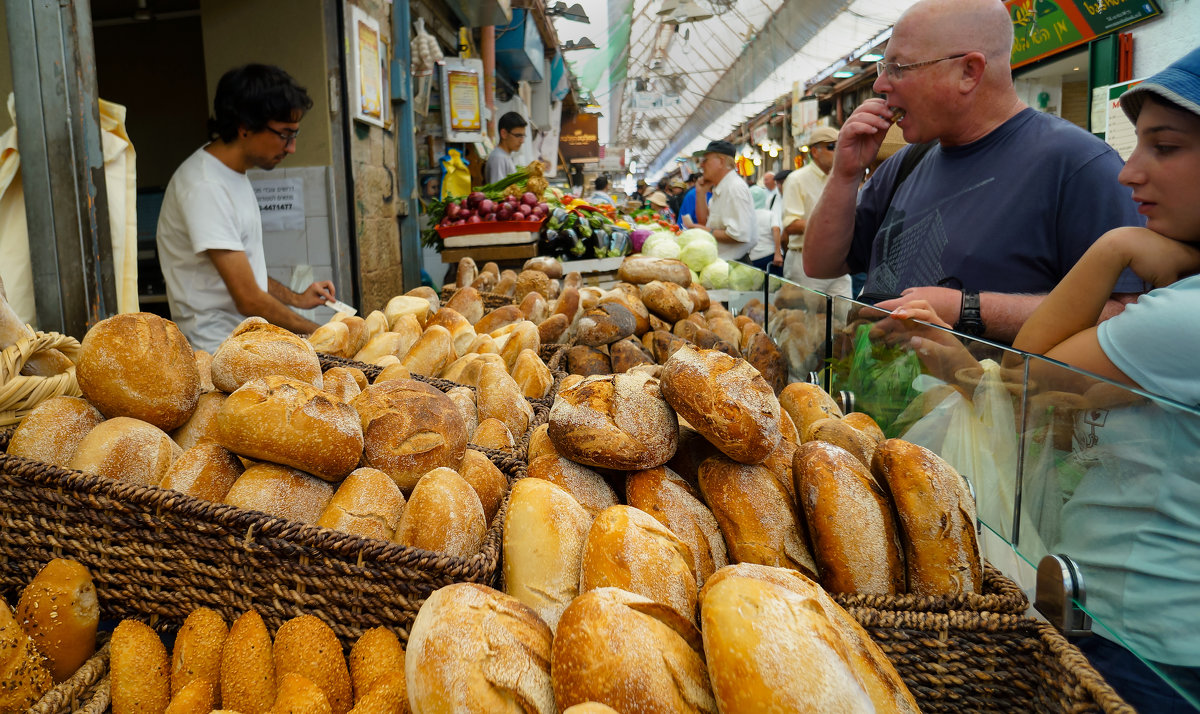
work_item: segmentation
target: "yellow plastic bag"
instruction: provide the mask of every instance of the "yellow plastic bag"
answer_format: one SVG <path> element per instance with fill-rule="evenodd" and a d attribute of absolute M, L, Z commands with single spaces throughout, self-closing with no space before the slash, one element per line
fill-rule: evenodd
<path fill-rule="evenodd" d="M 443 168 L 441 196 L 443 200 L 452 197 L 464 197 L 471 193 L 471 178 L 467 163 L 462 157 L 461 153 L 458 149 L 450 148 L 440 162 Z"/>

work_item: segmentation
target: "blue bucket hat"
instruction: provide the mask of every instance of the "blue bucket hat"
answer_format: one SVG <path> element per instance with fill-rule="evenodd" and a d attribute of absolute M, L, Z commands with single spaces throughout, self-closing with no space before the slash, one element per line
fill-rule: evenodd
<path fill-rule="evenodd" d="M 1120 100 L 1122 108 L 1131 121 L 1136 122 L 1147 95 L 1152 93 L 1200 117 L 1200 47 L 1192 51 L 1153 76 L 1135 86 L 1121 96 Z"/>

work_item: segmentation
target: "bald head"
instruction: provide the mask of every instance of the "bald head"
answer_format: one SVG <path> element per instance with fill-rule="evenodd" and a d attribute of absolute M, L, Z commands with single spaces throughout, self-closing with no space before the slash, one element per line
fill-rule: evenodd
<path fill-rule="evenodd" d="M 894 26 L 892 41 L 902 40 L 912 51 L 929 53 L 905 59 L 914 61 L 971 51 L 983 52 L 987 60 L 987 72 L 992 79 L 1011 82 L 1010 64 L 1013 39 L 1013 28 L 1008 12 L 1001 0 L 922 0 L 908 9 Z"/>

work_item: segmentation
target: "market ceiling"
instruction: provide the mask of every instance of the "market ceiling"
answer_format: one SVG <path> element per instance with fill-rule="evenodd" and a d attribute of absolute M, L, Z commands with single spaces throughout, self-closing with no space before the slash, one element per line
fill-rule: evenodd
<path fill-rule="evenodd" d="M 567 55 L 585 90 L 591 89 L 604 117 L 600 129 L 611 150 L 627 148 L 629 159 L 637 158 L 638 173 L 654 178 L 670 170 L 676 157 L 688 155 L 714 139 L 723 138 L 738 125 L 762 111 L 799 81 L 801 85 L 885 32 L 915 0 L 633 0 L 580 0 L 591 21 L 589 25 L 557 18 L 555 26 L 562 42 L 589 37 L 598 49 L 572 51 Z"/>

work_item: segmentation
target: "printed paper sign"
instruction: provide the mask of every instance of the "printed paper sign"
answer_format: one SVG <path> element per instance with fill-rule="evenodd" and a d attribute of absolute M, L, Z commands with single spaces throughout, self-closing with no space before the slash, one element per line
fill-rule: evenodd
<path fill-rule="evenodd" d="M 305 229 L 305 220 L 303 178 L 288 178 L 258 181 L 252 182 L 259 206 L 263 233 Z"/>

